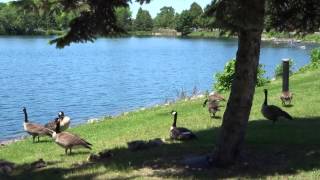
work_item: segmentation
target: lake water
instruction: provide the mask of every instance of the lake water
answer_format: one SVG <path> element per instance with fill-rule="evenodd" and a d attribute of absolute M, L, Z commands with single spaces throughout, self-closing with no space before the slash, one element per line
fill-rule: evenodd
<path fill-rule="evenodd" d="M 22 111 L 23 106 L 27 107 L 30 120 L 43 124 L 57 116 L 58 111 L 63 111 L 72 118 L 73 125 L 86 121 L 91 118 L 117 114 L 127 111 L 164 102 L 167 99 L 175 99 L 177 91 L 183 89 L 190 93 L 195 86 L 202 91 L 211 89 L 213 81 L 213 74 L 223 68 L 227 60 L 235 57 L 237 46 L 237 40 L 191 39 L 165 38 L 154 37 L 150 38 L 133 38 L 99 39 L 95 43 L 75 44 L 62 50 L 48 44 L 49 37 L 0 37 L 0 140 L 11 138 L 24 135 L 22 124 L 24 117 Z M 261 54 L 261 61 L 267 71 L 267 76 L 271 77 L 276 65 L 280 63 L 282 58 L 294 58 L 296 69 L 309 62 L 309 52 L 313 45 L 306 45 L 305 49 L 301 48 L 302 44 L 294 45 L 283 44 L 279 45 L 264 42 Z"/>

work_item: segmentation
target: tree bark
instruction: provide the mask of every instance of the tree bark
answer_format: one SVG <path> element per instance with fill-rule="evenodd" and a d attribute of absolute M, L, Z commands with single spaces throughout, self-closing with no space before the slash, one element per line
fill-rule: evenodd
<path fill-rule="evenodd" d="M 261 31 L 240 31 L 239 36 L 238 50 L 236 60 L 235 76 L 232 84 L 231 91 L 226 110 L 223 117 L 223 121 L 221 130 L 217 145 L 218 145 L 214 155 L 214 162 L 221 166 L 227 166 L 233 163 L 239 154 L 244 141 L 245 133 L 251 109 L 257 76 L 257 71 L 259 60 L 261 37 Z"/>
<path fill-rule="evenodd" d="M 246 10 L 251 11 L 251 16 L 261 16 L 253 19 L 251 26 L 247 26 L 250 28 L 241 28 L 238 32 L 238 48 L 235 67 L 235 75 L 232 84 L 231 91 L 226 110 L 223 117 L 223 121 L 213 159 L 213 163 L 217 166 L 225 167 L 234 163 L 238 156 L 244 143 L 244 139 L 251 109 L 257 78 L 257 70 L 259 63 L 261 36 L 263 28 L 264 10 L 264 1 L 254 0 L 250 0 L 254 3 L 261 3 L 255 5 L 259 8 Z"/>

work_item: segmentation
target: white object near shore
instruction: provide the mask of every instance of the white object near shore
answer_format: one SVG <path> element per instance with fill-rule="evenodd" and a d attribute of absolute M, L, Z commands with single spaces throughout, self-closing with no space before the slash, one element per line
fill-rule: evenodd
<path fill-rule="evenodd" d="M 99 119 L 97 118 L 93 118 L 91 119 L 90 119 L 86 122 L 89 123 L 94 123 L 99 121 Z"/>

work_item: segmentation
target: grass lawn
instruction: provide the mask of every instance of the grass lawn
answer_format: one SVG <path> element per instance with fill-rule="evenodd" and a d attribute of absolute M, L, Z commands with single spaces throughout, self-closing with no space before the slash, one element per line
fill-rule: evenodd
<path fill-rule="evenodd" d="M 33 144 L 31 138 L 0 148 L 0 159 L 17 163 L 19 167 L 9 176 L 0 175 L 0 179 L 113 179 L 192 179 L 235 178 L 298 179 L 320 179 L 320 78 L 320 70 L 292 75 L 290 79 L 290 89 L 294 94 L 293 107 L 283 108 L 294 117 L 293 121 L 280 121 L 273 125 L 271 121 L 264 120 L 260 112 L 260 108 L 263 101 L 263 88 L 269 89 L 269 104 L 281 105 L 280 97 L 281 87 L 281 81 L 274 81 L 266 87 L 257 88 L 248 127 L 243 155 L 236 165 L 227 169 L 219 169 L 215 168 L 198 170 L 190 170 L 181 165 L 181 160 L 190 155 L 203 155 L 213 151 L 222 118 L 210 119 L 207 109 L 202 107 L 203 99 L 180 101 L 172 105 L 155 107 L 141 111 L 131 112 L 125 115 L 89 124 L 85 124 L 68 130 L 81 136 L 93 144 L 93 154 L 106 149 L 110 149 L 114 156 L 108 160 L 98 163 L 90 163 L 86 161 L 90 153 L 87 149 L 74 150 L 72 155 L 65 156 L 63 149 L 58 146 L 49 138 L 42 138 L 42 142 Z M 131 153 L 127 148 L 126 142 L 134 140 L 148 140 L 156 138 L 169 138 L 169 130 L 172 120 L 170 113 L 173 109 L 178 111 L 178 126 L 186 127 L 195 132 L 199 139 L 185 143 L 168 141 L 163 145 L 159 147 Z M 45 168 L 31 171 L 23 168 L 23 164 L 32 162 L 42 157 L 49 165 Z M 224 109 L 216 114 L 221 117 Z M 21 121 L 23 121 L 23 115 L 21 111 Z"/>

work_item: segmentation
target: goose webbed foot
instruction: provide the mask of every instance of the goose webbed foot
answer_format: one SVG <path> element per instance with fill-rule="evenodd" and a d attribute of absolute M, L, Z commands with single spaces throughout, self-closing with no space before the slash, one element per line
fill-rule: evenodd
<path fill-rule="evenodd" d="M 210 116 L 210 118 L 215 118 L 215 114 L 213 113 L 211 113 Z"/>

